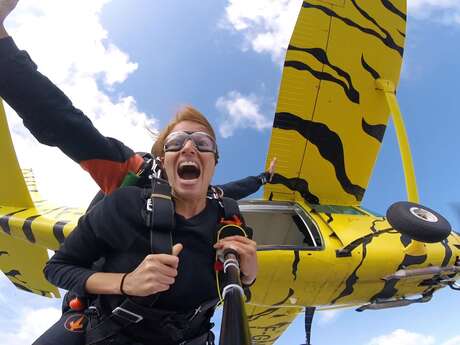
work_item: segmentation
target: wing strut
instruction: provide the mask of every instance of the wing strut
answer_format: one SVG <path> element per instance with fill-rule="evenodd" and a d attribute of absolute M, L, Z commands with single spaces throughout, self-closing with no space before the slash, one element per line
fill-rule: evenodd
<path fill-rule="evenodd" d="M 376 88 L 384 92 L 387 104 L 391 112 L 394 122 L 397 137 L 399 145 L 405 178 L 408 201 L 416 203 L 419 203 L 419 199 L 414 168 L 408 139 L 402 116 L 395 93 L 396 89 L 394 84 L 391 80 L 377 79 L 376 82 Z"/>
<path fill-rule="evenodd" d="M 311 345 L 311 330 L 313 318 L 314 312 L 315 314 L 316 307 L 305 307 L 305 327 L 306 341 L 305 345 Z"/>

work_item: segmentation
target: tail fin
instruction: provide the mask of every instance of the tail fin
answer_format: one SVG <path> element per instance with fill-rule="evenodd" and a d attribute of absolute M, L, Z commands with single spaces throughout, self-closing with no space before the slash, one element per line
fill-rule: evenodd
<path fill-rule="evenodd" d="M 21 290 L 49 297 L 60 297 L 58 289 L 45 280 L 42 270 L 48 259 L 47 249 L 35 243 L 35 238 L 27 237 L 26 232 L 31 229 L 32 220 L 37 218 L 33 200 L 39 198 L 31 170 L 21 170 L 15 153 L 9 130 L 3 105 L 0 98 L 0 160 L 1 164 L 0 171 L 0 269 L 15 286 Z"/>
<path fill-rule="evenodd" d="M 22 207 L 26 208 L 35 206 L 34 205 L 28 189 L 18 162 L 13 145 L 7 122 L 4 108 L 1 99 L 0 101 L 0 156 L 2 168 L 0 170 L 0 205 L 7 207 Z"/>

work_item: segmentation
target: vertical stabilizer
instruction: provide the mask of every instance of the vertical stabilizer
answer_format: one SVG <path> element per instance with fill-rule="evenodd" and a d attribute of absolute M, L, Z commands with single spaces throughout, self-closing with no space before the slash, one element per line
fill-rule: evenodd
<path fill-rule="evenodd" d="M 26 208 L 34 206 L 17 159 L 11 138 L 2 101 L 0 99 L 0 182 L 0 206 L 7 207 L 22 207 Z"/>

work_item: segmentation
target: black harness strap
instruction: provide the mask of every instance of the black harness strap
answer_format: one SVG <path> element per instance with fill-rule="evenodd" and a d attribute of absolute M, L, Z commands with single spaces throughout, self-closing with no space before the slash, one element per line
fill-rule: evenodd
<path fill-rule="evenodd" d="M 227 197 L 222 197 L 221 199 L 223 204 L 224 216 L 224 218 L 229 220 L 235 217 L 241 218 L 239 209 L 238 204 L 235 200 Z"/>
<path fill-rule="evenodd" d="M 175 226 L 174 211 L 174 207 L 171 196 L 171 188 L 168 182 L 157 177 L 151 176 L 151 193 L 143 196 L 147 199 L 145 210 L 145 221 L 150 233 L 150 245 L 151 253 L 161 254 L 159 253 L 172 254 L 172 231 Z M 149 310 L 158 317 L 160 312 L 150 307 L 157 301 L 158 295 L 154 295 L 146 297 L 140 297 L 126 298 L 119 307 L 115 308 L 110 316 L 106 318 L 94 328 L 87 329 L 86 336 L 86 340 L 87 344 L 93 344 L 104 340 L 119 332 L 130 325 L 139 322 L 150 315 Z"/>
<path fill-rule="evenodd" d="M 130 298 L 126 298 L 120 306 L 114 309 L 111 315 L 102 322 L 98 324 L 95 328 L 89 329 L 86 334 L 86 344 L 93 344 L 98 343 L 112 336 L 128 326 L 139 322 L 145 319 L 148 319 L 160 322 L 159 326 L 170 335 L 173 341 L 181 341 L 186 335 L 188 330 L 198 327 L 203 323 L 203 318 L 207 318 L 208 313 L 214 308 L 218 301 L 218 299 L 211 300 L 204 303 L 194 310 L 190 312 L 180 314 L 176 312 L 157 309 L 138 304 Z M 174 325 L 173 320 L 180 320 L 187 323 L 187 327 L 181 328 Z M 188 344 L 188 342 L 183 342 L 183 344 Z"/>
<path fill-rule="evenodd" d="M 147 200 L 146 209 L 146 224 L 150 231 L 150 247 L 152 253 L 172 254 L 172 230 L 175 226 L 174 211 L 174 207 L 171 196 L 171 188 L 167 181 L 157 178 L 152 178 L 152 190 L 151 194 Z"/>

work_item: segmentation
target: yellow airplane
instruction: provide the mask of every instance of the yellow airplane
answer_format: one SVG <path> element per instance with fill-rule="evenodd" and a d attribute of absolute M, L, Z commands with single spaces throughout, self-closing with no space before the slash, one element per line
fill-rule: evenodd
<path fill-rule="evenodd" d="M 273 344 L 299 313 L 305 311 L 307 343 L 310 343 L 311 321 L 315 310 L 356 306 L 358 311 L 396 307 L 429 301 L 436 291 L 447 286 L 458 289 L 457 281 L 460 271 L 460 235 L 452 231 L 447 221 L 437 213 L 418 204 L 418 195 L 408 142 L 395 94 L 399 79 L 405 40 L 406 14 L 406 0 L 359 1 L 355 0 L 309 0 L 303 2 L 287 52 L 267 160 L 267 167 L 273 156 L 279 158 L 274 184 L 266 185 L 263 200 L 241 201 L 241 210 L 254 231 L 254 237 L 258 244 L 259 274 L 247 304 L 247 312 L 254 344 Z M 16 158 L 2 106 L 0 112 L 0 155 L 3 167 L 0 176 L 3 186 L 0 193 L 0 268 L 15 286 L 23 290 L 49 297 L 59 297 L 59 291 L 43 278 L 42 268 L 48 259 L 47 249 L 56 250 L 72 230 L 85 210 L 56 206 L 40 197 L 31 170 L 21 170 Z M 396 203 L 389 208 L 386 217 L 373 214 L 360 206 L 376 160 L 390 115 L 395 123 L 406 179 L 408 201 Z"/>

